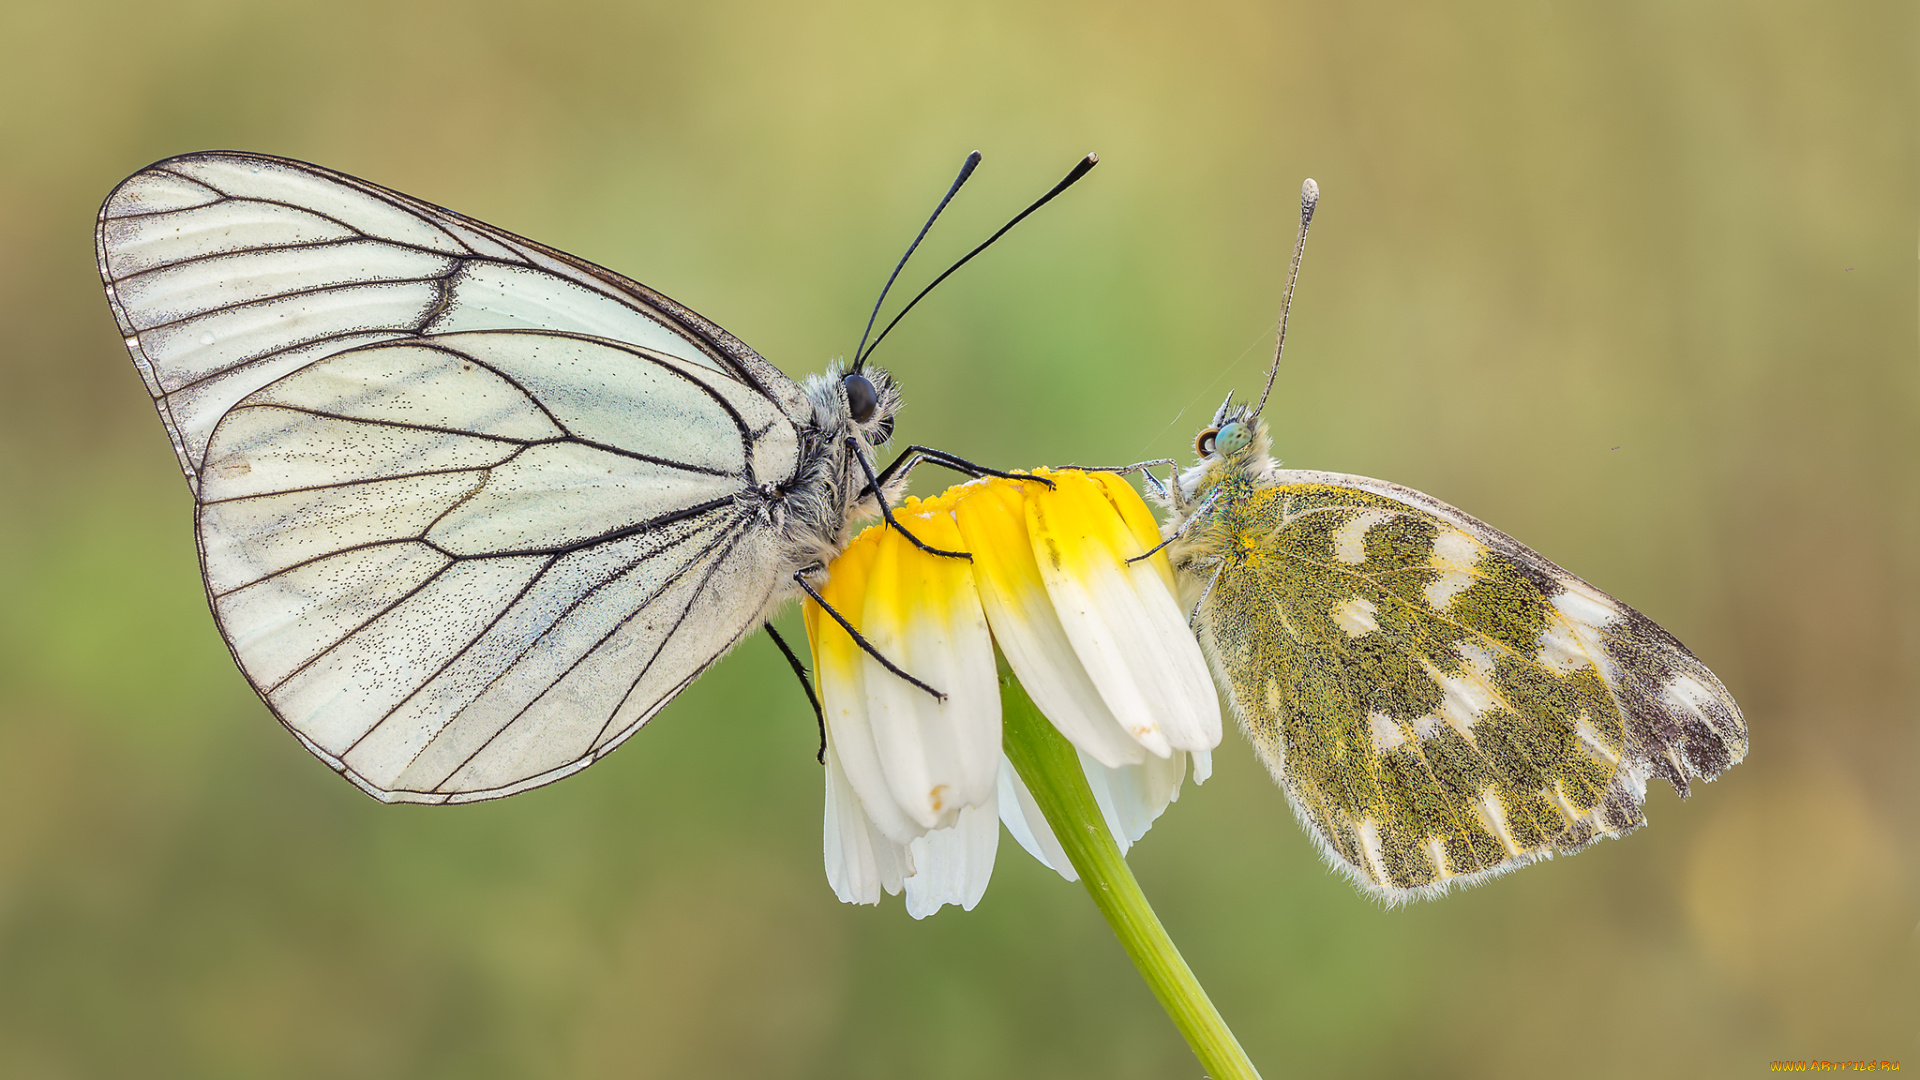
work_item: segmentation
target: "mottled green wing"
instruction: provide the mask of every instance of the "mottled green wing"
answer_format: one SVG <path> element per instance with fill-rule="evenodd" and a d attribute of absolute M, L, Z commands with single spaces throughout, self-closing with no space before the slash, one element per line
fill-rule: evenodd
<path fill-rule="evenodd" d="M 1224 498 L 1197 530 L 1192 550 L 1210 553 L 1184 568 L 1205 592 L 1196 627 L 1248 735 L 1329 859 L 1364 889 L 1394 903 L 1431 895 L 1638 827 L 1649 776 L 1665 777 L 1685 797 L 1689 775 L 1710 779 L 1745 756 L 1747 733 L 1737 705 L 1714 675 L 1678 641 L 1645 617 L 1469 515 L 1409 489 L 1353 475 L 1282 471 L 1275 485 Z"/>

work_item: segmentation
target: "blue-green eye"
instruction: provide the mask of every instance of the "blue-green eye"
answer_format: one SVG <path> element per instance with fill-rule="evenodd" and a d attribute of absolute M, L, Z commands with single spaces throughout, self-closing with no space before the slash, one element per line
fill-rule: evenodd
<path fill-rule="evenodd" d="M 1214 440 L 1214 447 L 1221 456 L 1230 456 L 1246 448 L 1252 442 L 1252 432 L 1249 425 L 1236 421 L 1223 425 L 1218 431 Z"/>

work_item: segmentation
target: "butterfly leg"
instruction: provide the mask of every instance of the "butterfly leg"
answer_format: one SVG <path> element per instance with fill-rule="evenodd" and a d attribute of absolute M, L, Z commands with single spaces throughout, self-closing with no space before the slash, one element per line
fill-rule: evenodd
<path fill-rule="evenodd" d="M 868 491 L 873 492 L 885 522 L 921 550 L 939 556 L 965 559 L 971 563 L 972 559 L 971 553 L 950 551 L 933 547 L 923 542 L 897 522 L 883 493 L 882 482 L 875 472 L 857 440 L 849 437 L 846 444 L 868 479 Z"/>
<path fill-rule="evenodd" d="M 1151 471 L 1154 466 L 1167 465 L 1170 469 L 1170 478 L 1177 474 L 1177 463 L 1172 459 L 1155 459 L 1122 466 L 1072 466 L 1072 468 L 1085 472 L 1104 472 L 1122 475 L 1139 472 L 1158 498 L 1178 500 L 1177 484 L 1170 488 L 1167 484 L 1163 484 Z"/>
<path fill-rule="evenodd" d="M 1222 560 L 1208 581 L 1207 585 L 1191 611 L 1189 618 L 1189 624 L 1192 628 L 1197 622 L 1198 614 L 1212 590 L 1226 564 L 1224 560 Z"/>
<path fill-rule="evenodd" d="M 789 663 L 802 688 L 816 716 L 819 732 L 819 748 L 817 752 L 817 761 L 824 765 L 827 746 L 823 711 L 813 688 L 806 668 L 770 622 L 766 621 L 763 625 L 768 634 Z"/>
<path fill-rule="evenodd" d="M 1144 553 L 1127 559 L 1128 563 L 1138 562 L 1152 556 L 1183 536 L 1206 512 L 1218 498 L 1222 489 L 1217 487 L 1181 523 L 1171 535 Z"/>
<path fill-rule="evenodd" d="M 1055 486 L 1050 479 L 1022 472 L 1006 472 L 979 465 L 947 452 L 915 444 L 908 446 L 903 454 L 878 474 L 878 482 L 884 485 L 897 478 L 902 478 L 923 461 L 938 465 L 975 478 L 990 476 L 1003 479 L 1026 480 L 1042 483 L 1051 488 Z"/>
<path fill-rule="evenodd" d="M 941 702 L 946 701 L 946 695 L 901 669 L 876 649 L 848 620 L 829 604 L 805 578 L 808 569 L 803 569 L 794 573 L 794 580 L 815 603 L 846 631 L 857 645 L 890 672 L 909 683 L 925 691 Z"/>
<path fill-rule="evenodd" d="M 1126 474 L 1134 472 L 1142 472 L 1151 477 L 1150 468 L 1160 465 L 1173 465 L 1178 464 L 1172 459 L 1153 459 L 1122 466 L 1070 466 L 1078 471 L 1091 472 L 1108 472 L 1118 474 Z M 1157 485 L 1158 479 L 1152 478 Z"/>

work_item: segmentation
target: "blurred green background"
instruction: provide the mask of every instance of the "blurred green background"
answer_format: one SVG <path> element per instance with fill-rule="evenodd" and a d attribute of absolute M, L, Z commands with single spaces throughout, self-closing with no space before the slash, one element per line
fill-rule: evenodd
<path fill-rule="evenodd" d="M 1916 733 L 1920 614 L 1915 264 L 1920 10 L 1909 3 L 1524 2 L 1439 6 L 1366 3 L 499 3 L 7 2 L 0 19 L 0 657 L 0 1074 L 9 1077 L 1195 1076 L 1200 1072 L 1083 896 L 1006 842 L 983 904 L 913 924 L 899 905 L 842 907 L 823 881 L 814 723 L 769 643 L 751 640 L 610 759 L 573 780 L 497 803 L 454 809 L 379 806 L 306 755 L 248 691 L 209 622 L 194 562 L 189 496 L 103 302 L 92 260 L 93 212 L 114 182 L 160 156 L 219 147 L 308 158 L 444 204 L 622 270 L 716 319 L 796 376 L 850 349 L 884 273 L 969 149 L 987 161 L 906 280 L 921 283 L 1092 148 L 1104 162 L 1089 179 L 935 294 L 879 354 L 909 393 L 902 435 L 1007 466 L 1181 454 L 1225 389 L 1258 390 L 1302 176 L 1325 190 L 1271 419 L 1289 463 L 1393 478 L 1479 515 L 1664 623 L 1712 665 L 1747 709 L 1751 757 L 1685 804 L 1657 786 L 1646 831 L 1431 904 L 1384 912 L 1327 871 L 1237 734 L 1132 859 L 1175 936 L 1266 1076 L 1750 1076 L 1775 1059 L 1920 1059 Z"/>

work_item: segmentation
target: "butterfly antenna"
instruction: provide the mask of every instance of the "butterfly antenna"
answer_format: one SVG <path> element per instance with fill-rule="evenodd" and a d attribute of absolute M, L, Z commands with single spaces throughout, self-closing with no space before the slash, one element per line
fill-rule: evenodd
<path fill-rule="evenodd" d="M 944 209 L 971 175 L 983 158 L 977 150 L 969 154 L 955 180 L 897 264 L 880 293 L 863 333 L 860 344 L 855 351 L 856 360 L 852 370 L 857 373 L 863 364 L 863 351 L 879 311 L 889 290 L 910 257 Z"/>
<path fill-rule="evenodd" d="M 1273 385 L 1284 346 L 1290 309 L 1309 227 L 1319 198 L 1319 190 L 1316 182 L 1308 177 L 1301 188 L 1299 227 L 1290 265 L 1289 274 L 1279 321 L 1275 353 L 1260 400 L 1253 413 L 1257 417 L 1263 409 Z"/>
<path fill-rule="evenodd" d="M 857 353 L 854 371 L 858 371 L 866 358 L 913 307 L 935 287 L 1031 214 L 1050 201 L 1080 179 L 1098 163 L 1098 155 L 1090 152 L 1055 186 L 927 285 L 890 321 L 864 353 Z"/>

